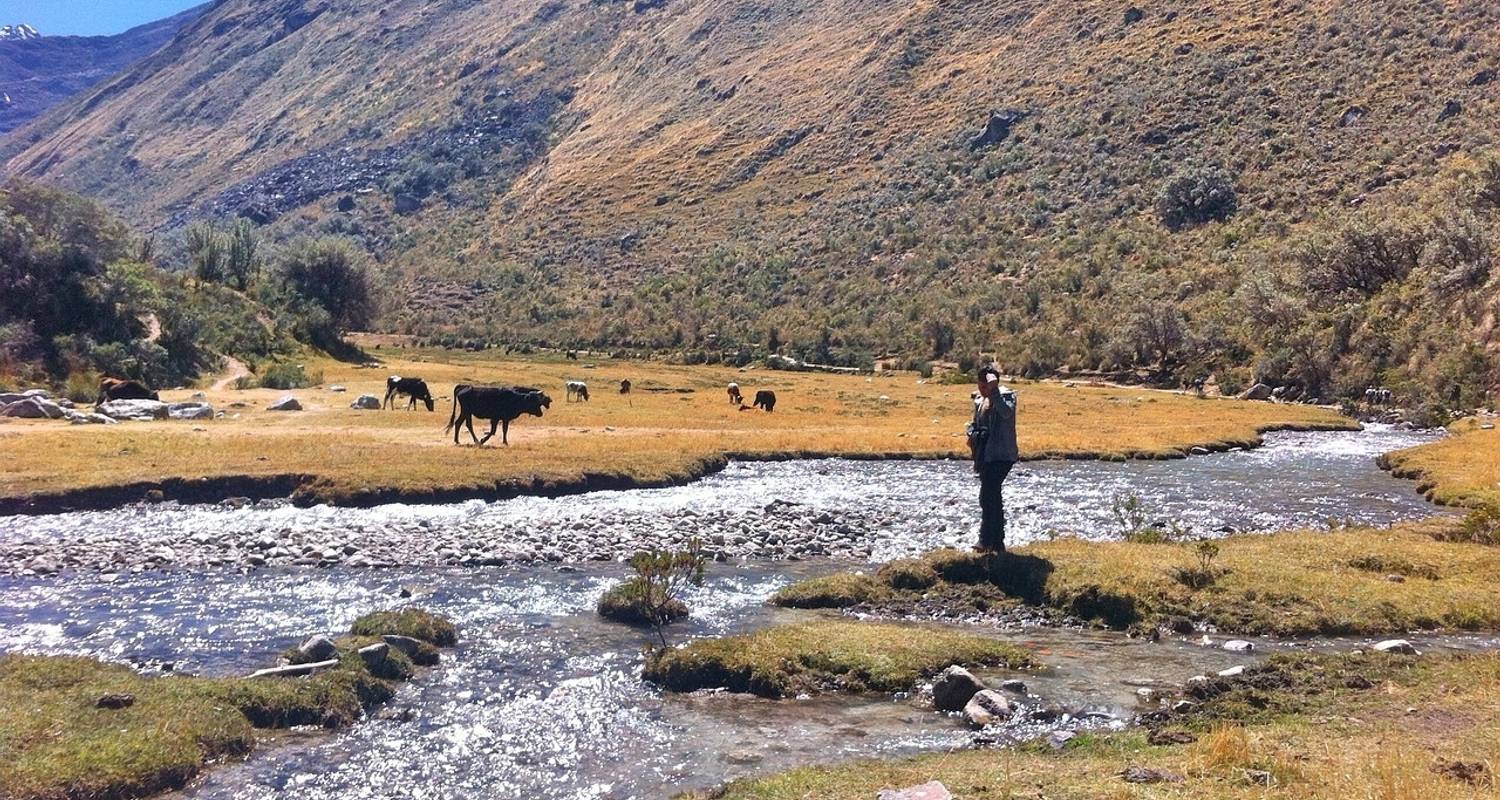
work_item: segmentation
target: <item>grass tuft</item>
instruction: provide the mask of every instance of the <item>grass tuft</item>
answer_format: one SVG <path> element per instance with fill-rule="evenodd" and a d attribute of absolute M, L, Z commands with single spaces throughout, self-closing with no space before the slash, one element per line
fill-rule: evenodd
<path fill-rule="evenodd" d="M 453 623 L 439 615 L 417 608 L 405 608 L 400 610 L 375 612 L 362 616 L 351 625 L 351 631 L 355 636 L 377 637 L 385 635 L 398 635 L 410 637 L 440 647 L 450 647 L 458 643 L 457 630 Z"/>
<path fill-rule="evenodd" d="M 804 692 L 842 691 L 855 692 L 894 692 L 908 690 L 921 679 L 954 664 L 991 665 L 1022 668 L 1033 664 L 1025 649 L 993 639 L 941 628 L 835 620 L 776 627 L 747 634 L 696 641 L 679 648 L 661 651 L 648 660 L 643 676 L 669 690 L 683 692 L 719 687 L 774 698 Z"/>

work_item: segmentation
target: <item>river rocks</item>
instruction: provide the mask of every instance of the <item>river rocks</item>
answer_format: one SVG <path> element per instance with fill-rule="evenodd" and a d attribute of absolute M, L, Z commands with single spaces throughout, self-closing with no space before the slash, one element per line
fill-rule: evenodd
<path fill-rule="evenodd" d="M 1148 734 L 1147 740 L 1149 745 L 1158 746 L 1164 746 L 1190 744 L 1197 741 L 1197 737 L 1185 731 L 1161 729 L 1153 729 Z"/>
<path fill-rule="evenodd" d="M 381 400 L 375 396 L 366 394 L 359 397 L 349 406 L 353 409 L 362 410 L 381 410 Z"/>
<path fill-rule="evenodd" d="M 95 708 L 116 710 L 126 708 L 132 706 L 135 702 L 136 698 L 133 694 L 125 693 L 111 693 L 100 696 L 95 703 Z"/>
<path fill-rule="evenodd" d="M 963 710 L 976 693 L 986 689 L 986 685 L 965 668 L 958 666 L 950 666 L 937 675 L 933 682 L 932 691 L 934 706 L 941 711 L 958 711 Z"/>
<path fill-rule="evenodd" d="M 169 419 L 169 409 L 167 404 L 159 401 L 142 399 L 132 400 L 114 400 L 101 404 L 97 409 L 99 413 L 117 420 L 144 421 Z"/>
<path fill-rule="evenodd" d="M 1237 639 L 1224 642 L 1221 647 L 1226 651 L 1244 653 L 1253 651 L 1255 647 L 1254 643 L 1244 640 Z"/>
<path fill-rule="evenodd" d="M 390 645 L 382 642 L 373 644 L 360 648 L 357 652 L 367 667 L 373 670 L 377 670 L 384 665 L 390 650 Z"/>
<path fill-rule="evenodd" d="M 1216 672 L 1217 676 L 1226 678 L 1233 677 L 1237 677 L 1245 673 L 1246 667 L 1242 665 L 1238 665 Z"/>
<path fill-rule="evenodd" d="M 333 657 L 337 651 L 335 643 L 328 637 L 324 635 L 315 635 L 304 642 L 298 649 L 299 653 L 305 658 L 311 661 L 324 661 Z"/>
<path fill-rule="evenodd" d="M 877 795 L 877 800 L 953 800 L 953 796 L 941 782 L 933 781 L 927 783 L 902 789 L 881 789 Z"/>
<path fill-rule="evenodd" d="M 1409 641 L 1402 639 L 1395 639 L 1380 642 L 1374 645 L 1372 649 L 1377 652 L 1386 653 L 1391 653 L 1407 655 L 1420 655 L 1420 651 Z"/>
<path fill-rule="evenodd" d="M 1014 714 L 1014 710 L 1005 696 L 994 690 L 986 689 L 976 693 L 963 708 L 963 716 L 970 725 L 981 728 L 1007 720 Z"/>
<path fill-rule="evenodd" d="M 111 425 L 118 424 L 118 421 L 106 415 L 97 413 L 84 413 L 75 411 L 69 413 L 67 417 L 70 423 L 75 425 L 92 424 Z"/>
<path fill-rule="evenodd" d="M 276 411 L 289 412 L 302 411 L 303 407 L 299 401 L 292 395 L 286 395 L 276 401 L 266 408 L 270 411 Z"/>
<path fill-rule="evenodd" d="M 1272 397 L 1273 389 L 1269 385 L 1262 383 L 1257 383 L 1247 389 L 1239 395 L 1239 399 L 1261 401 L 1268 400 Z"/>
<path fill-rule="evenodd" d="M 1010 692 L 1024 696 L 1028 694 L 1028 687 L 1024 682 L 1018 679 L 1007 679 L 1000 684 L 1000 688 L 1005 691 Z"/>
<path fill-rule="evenodd" d="M 215 410 L 211 405 L 201 402 L 172 403 L 167 406 L 168 418 L 182 420 L 211 420 L 215 418 Z"/>

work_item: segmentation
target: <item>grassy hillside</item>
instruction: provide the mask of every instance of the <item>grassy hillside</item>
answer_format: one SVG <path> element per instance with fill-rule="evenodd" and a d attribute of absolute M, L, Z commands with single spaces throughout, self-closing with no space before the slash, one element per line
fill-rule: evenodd
<path fill-rule="evenodd" d="M 1500 9 L 1488 4 L 1230 1 L 1199 8 L 1104 3 L 677 0 L 460 0 L 371 4 L 348 0 L 225 0 L 157 55 L 0 146 L 7 170 L 97 195 L 139 224 L 171 233 L 196 217 L 249 216 L 280 237 L 326 232 L 356 238 L 381 260 L 392 305 L 386 325 L 424 333 L 441 326 L 467 336 L 707 350 L 778 349 L 822 360 L 856 360 L 887 349 L 922 358 L 992 351 L 1017 372 L 1097 371 L 1174 383 L 1213 377 L 1226 391 L 1260 378 L 1326 397 L 1385 381 L 1410 399 L 1474 405 L 1492 384 L 1490 269 L 1500 193 L 1496 146 Z"/>

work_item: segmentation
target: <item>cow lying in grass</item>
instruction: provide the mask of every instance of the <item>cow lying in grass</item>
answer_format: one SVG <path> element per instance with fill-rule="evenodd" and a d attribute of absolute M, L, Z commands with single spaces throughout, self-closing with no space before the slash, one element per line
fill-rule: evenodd
<path fill-rule="evenodd" d="M 503 444 L 508 445 L 508 428 L 510 423 L 523 415 L 541 416 L 551 403 L 550 397 L 538 389 L 522 387 L 487 387 L 461 384 L 454 387 L 452 412 L 446 431 L 452 428 L 455 445 L 459 443 L 460 428 L 466 426 L 476 445 L 482 445 L 492 438 L 497 428 L 501 429 Z M 472 422 L 475 417 L 491 421 L 490 431 L 481 439 L 475 433 Z"/>

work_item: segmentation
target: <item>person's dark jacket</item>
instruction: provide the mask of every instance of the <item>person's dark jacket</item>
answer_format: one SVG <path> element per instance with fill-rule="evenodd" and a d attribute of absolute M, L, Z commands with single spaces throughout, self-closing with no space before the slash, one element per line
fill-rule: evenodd
<path fill-rule="evenodd" d="M 1016 431 L 1017 396 L 1013 389 L 999 385 L 990 398 L 979 397 L 975 403 L 974 426 L 987 431 L 983 448 L 976 459 L 981 463 L 1016 462 L 1019 458 Z"/>

